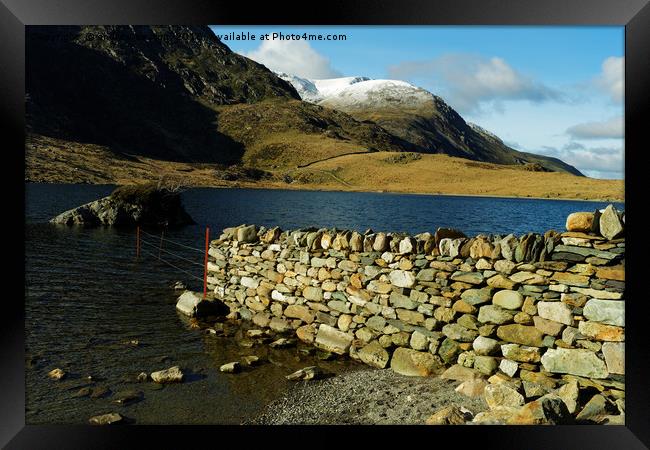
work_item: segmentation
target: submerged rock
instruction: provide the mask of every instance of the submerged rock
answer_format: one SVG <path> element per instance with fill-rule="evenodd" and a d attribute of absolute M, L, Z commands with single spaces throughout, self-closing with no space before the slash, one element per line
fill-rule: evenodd
<path fill-rule="evenodd" d="M 150 184 L 118 187 L 108 196 L 64 212 L 50 220 L 51 223 L 67 225 L 100 226 L 100 225 L 119 226 L 150 225 L 155 226 L 175 226 L 191 224 L 195 223 L 183 207 L 179 192 L 163 187 L 159 187 L 155 182 Z"/>
<path fill-rule="evenodd" d="M 323 374 L 322 371 L 319 367 L 315 366 L 309 366 L 292 373 L 292 374 L 286 376 L 285 378 L 290 381 L 301 380 L 309 380 L 321 378 Z"/>
<path fill-rule="evenodd" d="M 164 370 L 153 372 L 150 374 L 152 380 L 157 383 L 169 383 L 182 382 L 184 375 L 178 366 L 175 366 Z M 138 380 L 141 380 L 141 374 L 138 376 Z"/>
<path fill-rule="evenodd" d="M 108 425 L 117 424 L 123 422 L 124 418 L 118 413 L 110 413 L 101 415 L 94 416 L 89 419 L 89 423 L 92 425 Z"/>

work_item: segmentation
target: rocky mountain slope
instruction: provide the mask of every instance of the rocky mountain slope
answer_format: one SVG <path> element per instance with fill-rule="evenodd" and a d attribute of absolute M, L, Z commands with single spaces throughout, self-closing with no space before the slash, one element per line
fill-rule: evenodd
<path fill-rule="evenodd" d="M 48 159 L 47 142 L 54 140 L 76 153 L 92 159 L 92 149 L 99 145 L 105 155 L 111 153 L 119 164 L 139 161 L 143 158 L 182 162 L 240 164 L 253 144 L 259 147 L 262 142 L 279 145 L 276 133 L 292 134 L 295 138 L 287 144 L 291 155 L 294 143 L 308 155 L 309 149 L 302 144 L 313 140 L 332 148 L 341 142 L 357 151 L 386 150 L 402 150 L 397 139 L 376 125 L 361 123 L 345 114 L 300 101 L 300 97 L 294 88 L 263 66 L 233 52 L 218 40 L 209 27 L 165 26 L 38 26 L 27 29 L 27 172 L 32 168 L 30 162 L 39 160 L 39 173 L 44 170 L 42 162 Z M 278 111 L 269 111 L 267 101 L 274 101 Z M 79 171 L 86 169 L 82 162 Z"/>
<path fill-rule="evenodd" d="M 410 150 L 425 153 L 440 153 L 480 161 L 502 164 L 528 164 L 531 170 L 543 170 L 568 172 L 577 175 L 582 175 L 577 169 L 557 159 L 518 151 L 507 146 L 495 135 L 475 125 L 467 123 L 462 117 L 441 98 L 406 82 L 397 80 L 372 80 L 366 77 L 352 77 L 327 80 L 307 80 L 285 74 L 278 75 L 293 85 L 304 100 L 345 112 L 362 121 L 372 121 L 410 144 Z"/>

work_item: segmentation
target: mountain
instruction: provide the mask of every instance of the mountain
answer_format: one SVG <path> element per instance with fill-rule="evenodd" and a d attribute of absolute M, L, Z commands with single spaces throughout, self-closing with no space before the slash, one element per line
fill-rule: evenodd
<path fill-rule="evenodd" d="M 409 143 L 409 150 L 424 153 L 439 153 L 478 161 L 505 164 L 527 165 L 531 170 L 563 171 L 577 175 L 582 175 L 576 168 L 565 163 L 558 159 L 518 151 L 507 146 L 494 134 L 476 125 L 468 123 L 441 98 L 427 91 L 400 80 L 372 80 L 366 77 L 352 77 L 327 80 L 310 80 L 279 73 L 279 77 L 292 84 L 304 100 L 345 112 L 359 120 L 376 123 L 389 132 Z M 318 88 L 326 85 L 326 89 Z"/>
<path fill-rule="evenodd" d="M 26 34 L 26 59 L 27 165 L 28 177 L 37 179 L 48 171 L 47 163 L 59 162 L 51 157 L 62 145 L 68 153 L 60 155 L 89 182 L 111 181 L 111 165 L 138 163 L 144 158 L 177 162 L 239 164 L 252 158 L 245 155 L 252 149 L 260 162 L 270 146 L 282 153 L 282 144 L 287 146 L 286 164 L 295 166 L 292 155 L 301 160 L 309 159 L 310 152 L 328 157 L 344 151 L 401 150 L 400 141 L 375 124 L 361 123 L 346 114 L 301 101 L 294 87 L 260 64 L 233 52 L 217 38 L 208 27 L 186 26 L 28 26 Z"/>

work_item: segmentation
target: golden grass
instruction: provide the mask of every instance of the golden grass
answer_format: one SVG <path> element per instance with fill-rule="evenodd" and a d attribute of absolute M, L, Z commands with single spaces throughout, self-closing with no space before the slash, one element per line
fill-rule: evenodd
<path fill-rule="evenodd" d="M 476 162 L 444 155 L 422 155 L 421 159 L 403 163 L 389 163 L 384 160 L 399 153 L 393 152 L 381 152 L 356 155 L 346 155 L 315 163 L 306 168 L 295 168 L 295 158 L 270 170 L 274 175 L 273 179 L 258 182 L 224 181 L 215 176 L 216 164 L 197 164 L 155 160 L 143 157 L 120 159 L 103 146 L 59 140 L 40 136 L 29 136 L 26 151 L 26 179 L 35 182 L 111 184 L 131 184 L 157 180 L 163 176 L 180 181 L 189 186 L 235 187 L 390 192 L 462 195 L 505 196 L 620 201 L 624 201 L 624 182 L 620 180 L 600 180 L 553 172 L 530 172 L 518 167 Z M 319 140 L 306 137 L 304 141 L 305 162 L 346 152 L 364 150 L 354 146 L 334 148 L 329 145 L 328 139 Z M 287 173 L 296 181 L 289 185 L 282 180 Z"/>

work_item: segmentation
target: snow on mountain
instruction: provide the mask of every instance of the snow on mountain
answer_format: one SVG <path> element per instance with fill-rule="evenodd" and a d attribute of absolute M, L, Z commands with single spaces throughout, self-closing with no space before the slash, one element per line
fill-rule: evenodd
<path fill-rule="evenodd" d="M 323 103 L 335 108 L 339 107 L 343 109 L 400 106 L 412 107 L 432 100 L 433 95 L 427 91 L 416 87 L 406 82 L 397 80 L 373 80 L 367 77 L 346 77 L 330 79 L 307 79 L 284 73 L 275 72 L 279 77 L 293 85 L 303 100 L 313 103 Z"/>
<path fill-rule="evenodd" d="M 397 107 L 411 108 L 423 104 L 432 102 L 434 96 L 427 91 L 416 87 L 404 81 L 392 80 L 369 80 L 352 84 L 329 95 L 322 102 L 331 107 L 344 109 L 365 108 L 363 109 L 374 108 Z"/>
<path fill-rule="evenodd" d="M 278 77 L 290 83 L 296 89 L 302 100 L 312 103 L 317 103 L 324 98 L 315 84 L 313 80 L 311 80 L 282 72 L 275 72 Z"/>

